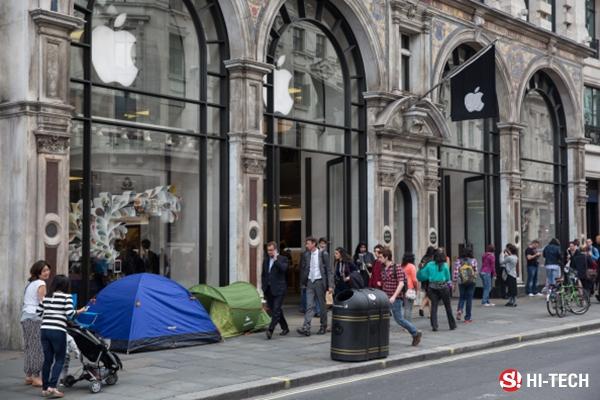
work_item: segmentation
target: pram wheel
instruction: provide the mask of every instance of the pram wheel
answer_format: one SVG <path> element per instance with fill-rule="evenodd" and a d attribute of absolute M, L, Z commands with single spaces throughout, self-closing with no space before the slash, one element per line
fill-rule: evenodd
<path fill-rule="evenodd" d="M 96 393 L 100 392 L 102 387 L 101 382 L 97 381 L 91 381 L 89 384 L 89 388 L 90 392 L 95 393 Z"/>
<path fill-rule="evenodd" d="M 106 377 L 105 382 L 108 385 L 115 385 L 118 381 L 118 376 L 116 372 L 110 374 Z"/>
<path fill-rule="evenodd" d="M 72 375 L 68 375 L 63 379 L 62 383 L 63 383 L 65 387 L 72 387 L 76 381 L 76 380 Z"/>

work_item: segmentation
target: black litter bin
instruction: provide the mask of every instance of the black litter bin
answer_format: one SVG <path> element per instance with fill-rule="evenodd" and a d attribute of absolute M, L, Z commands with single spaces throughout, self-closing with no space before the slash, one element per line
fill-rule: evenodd
<path fill-rule="evenodd" d="M 387 294 L 377 289 L 368 288 L 347 290 L 340 293 L 335 297 L 332 312 L 331 359 L 339 361 L 363 361 L 387 357 L 389 353 L 389 332 L 390 306 Z"/>

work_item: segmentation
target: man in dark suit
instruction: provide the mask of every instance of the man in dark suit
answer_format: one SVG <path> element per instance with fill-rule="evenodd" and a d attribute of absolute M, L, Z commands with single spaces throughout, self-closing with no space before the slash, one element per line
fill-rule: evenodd
<path fill-rule="evenodd" d="M 277 244 L 274 242 L 267 243 L 267 251 L 268 257 L 264 260 L 262 270 L 262 289 L 265 296 L 271 317 L 271 322 L 266 332 L 267 339 L 271 339 L 274 329 L 278 323 L 281 327 L 281 335 L 287 335 L 289 332 L 289 327 L 283 313 L 282 306 L 287 288 L 286 276 L 288 267 L 288 259 L 284 256 L 278 254 Z"/>
<path fill-rule="evenodd" d="M 144 265 L 145 272 L 157 274 L 160 274 L 160 267 L 159 256 L 150 249 L 151 243 L 147 238 L 141 241 L 142 247 L 142 258 Z"/>
<path fill-rule="evenodd" d="M 317 247 L 317 240 L 313 237 L 308 237 L 305 242 L 307 251 L 302 256 L 300 270 L 300 282 L 302 286 L 306 287 L 307 303 L 303 327 L 296 330 L 300 335 L 311 336 L 310 328 L 312 319 L 315 314 L 316 303 L 318 303 L 320 308 L 320 328 L 317 334 L 325 334 L 327 326 L 327 310 L 325 302 L 325 295 L 326 291 L 332 293 L 333 289 L 333 272 L 329 265 L 329 257 L 321 250 Z"/>

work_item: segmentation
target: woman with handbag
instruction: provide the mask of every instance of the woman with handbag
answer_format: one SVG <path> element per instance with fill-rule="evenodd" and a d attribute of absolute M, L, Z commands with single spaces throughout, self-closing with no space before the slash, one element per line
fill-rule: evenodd
<path fill-rule="evenodd" d="M 24 360 L 25 384 L 40 387 L 42 386 L 41 372 L 44 360 L 41 342 L 41 329 L 42 319 L 37 314 L 37 306 L 46 294 L 46 281 L 50 276 L 51 269 L 46 261 L 40 260 L 33 264 L 30 270 L 30 275 L 29 282 L 25 289 L 21 320 L 24 342 Z"/>
<path fill-rule="evenodd" d="M 401 267 L 405 274 L 407 282 L 407 289 L 404 298 L 404 318 L 412 323 L 412 314 L 413 306 L 417 296 L 418 281 L 416 275 L 415 256 L 411 253 L 406 253 L 403 257 Z"/>
<path fill-rule="evenodd" d="M 431 325 L 433 331 L 437 331 L 438 327 L 437 310 L 439 302 L 442 301 L 445 308 L 450 330 L 456 329 L 456 322 L 454 318 L 451 306 L 450 293 L 448 286 L 450 279 L 450 272 L 446 255 L 443 251 L 438 250 L 435 255 L 433 260 L 429 262 L 421 269 L 417 272 L 417 278 L 420 282 L 429 281 L 428 296 L 431 302 Z"/>
<path fill-rule="evenodd" d="M 348 253 L 344 248 L 340 247 L 335 249 L 334 256 L 334 261 L 335 271 L 334 278 L 335 284 L 334 293 L 334 297 L 341 292 L 352 288 L 351 274 L 355 271 L 357 271 L 356 267 Z"/>

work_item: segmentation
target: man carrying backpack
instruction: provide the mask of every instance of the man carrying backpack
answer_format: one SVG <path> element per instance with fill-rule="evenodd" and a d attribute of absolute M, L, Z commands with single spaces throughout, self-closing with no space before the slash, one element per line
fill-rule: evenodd
<path fill-rule="evenodd" d="M 464 322 L 467 323 L 472 323 L 472 302 L 474 294 L 477 272 L 477 261 L 473 256 L 473 251 L 471 246 L 465 246 L 460 249 L 460 254 L 454 264 L 453 273 L 453 282 L 458 283 L 460 296 L 458 306 L 456 318 L 457 320 L 461 320 L 463 312 L 463 308 L 466 302 L 466 312 Z"/>
<path fill-rule="evenodd" d="M 380 253 L 379 258 L 383 266 L 382 277 L 382 290 L 385 292 L 389 299 L 393 316 L 396 322 L 410 333 L 413 339 L 412 346 L 417 346 L 420 342 L 422 334 L 413 324 L 405 319 L 403 312 L 403 301 L 407 286 L 406 277 L 401 267 L 392 261 L 392 251 L 388 248 L 384 248 Z"/>

